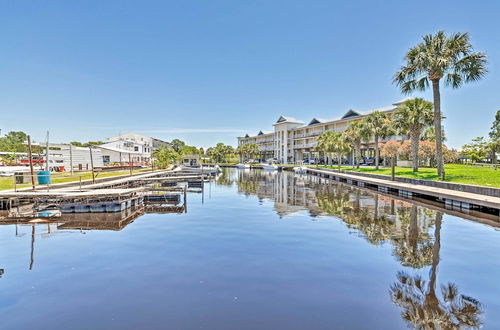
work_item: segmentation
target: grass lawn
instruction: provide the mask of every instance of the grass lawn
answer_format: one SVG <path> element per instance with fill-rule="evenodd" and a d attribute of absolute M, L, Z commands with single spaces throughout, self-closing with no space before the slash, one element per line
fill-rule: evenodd
<path fill-rule="evenodd" d="M 500 169 L 496 170 L 486 166 L 473 166 L 457 164 L 447 164 L 445 167 L 446 182 L 450 182 L 477 185 L 493 187 L 500 187 Z M 418 172 L 414 173 L 411 168 L 396 167 L 395 171 L 395 175 L 398 176 L 430 180 L 438 180 L 437 170 L 434 168 L 419 168 Z M 358 169 L 353 169 L 352 167 L 342 166 L 342 170 L 385 175 L 391 176 L 391 168 L 381 168 L 377 170 L 373 167 L 361 167 Z M 337 166 L 328 166 L 320 165 L 319 168 L 328 168 L 337 169 Z"/>
<path fill-rule="evenodd" d="M 84 172 L 75 172 L 73 176 L 68 172 L 56 173 L 51 173 L 52 184 L 68 182 L 79 181 L 80 179 L 85 180 L 92 179 L 92 174 L 89 170 Z M 0 190 L 5 190 L 14 189 L 14 177 L 0 177 Z M 111 177 L 113 176 L 126 175 L 131 171 L 127 170 L 125 171 L 96 172 L 96 178 Z M 151 169 L 142 169 L 138 170 L 134 170 L 133 173 L 136 174 L 151 171 Z M 30 184 L 26 184 L 20 185 L 18 183 L 17 188 L 30 187 Z"/>

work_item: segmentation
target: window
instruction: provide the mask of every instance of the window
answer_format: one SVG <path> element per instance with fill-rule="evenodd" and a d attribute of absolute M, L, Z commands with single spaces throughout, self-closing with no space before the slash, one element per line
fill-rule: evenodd
<path fill-rule="evenodd" d="M 136 145 L 134 148 L 134 151 L 139 151 L 139 149 Z"/>

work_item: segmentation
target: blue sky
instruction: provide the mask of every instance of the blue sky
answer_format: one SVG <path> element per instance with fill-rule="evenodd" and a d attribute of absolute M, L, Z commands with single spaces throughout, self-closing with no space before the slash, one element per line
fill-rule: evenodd
<path fill-rule="evenodd" d="M 202 1 L 0 1 L 0 127 L 3 133 L 12 130 L 24 130 L 40 141 L 48 129 L 54 142 L 98 140 L 123 132 L 134 131 L 164 139 L 181 138 L 191 144 L 205 147 L 220 142 L 236 144 L 236 136 L 261 129 L 271 129 L 274 121 L 282 114 L 308 120 L 315 116 L 326 118 L 339 116 L 350 108 L 364 110 L 389 104 L 403 97 L 392 83 L 392 75 L 401 66 L 406 49 L 419 42 L 422 35 L 442 29 L 448 32 L 470 32 L 475 50 L 485 51 L 489 57 L 489 73 L 483 80 L 456 90 L 446 89 L 441 92 L 448 146 L 458 147 L 479 135 L 487 136 L 495 113 L 500 107 L 500 30 L 498 26 L 500 1 L 271 1 Z M 431 99 L 430 92 L 419 95 Z"/>

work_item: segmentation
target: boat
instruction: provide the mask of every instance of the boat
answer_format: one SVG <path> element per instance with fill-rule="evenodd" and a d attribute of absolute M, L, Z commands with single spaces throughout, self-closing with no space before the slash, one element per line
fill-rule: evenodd
<path fill-rule="evenodd" d="M 273 164 L 266 164 L 262 165 L 262 167 L 265 171 L 266 170 L 271 171 L 278 170 L 278 166 Z"/>
<path fill-rule="evenodd" d="M 239 163 L 241 164 L 237 164 L 236 167 L 240 169 L 250 169 L 250 164 Z"/>
<path fill-rule="evenodd" d="M 294 167 L 293 170 L 296 174 L 306 174 L 307 172 L 307 167 L 303 166 L 298 166 L 300 167 Z"/>

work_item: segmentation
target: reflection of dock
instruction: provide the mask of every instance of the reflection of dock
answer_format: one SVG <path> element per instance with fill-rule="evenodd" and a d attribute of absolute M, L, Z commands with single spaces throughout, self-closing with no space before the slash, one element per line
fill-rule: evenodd
<path fill-rule="evenodd" d="M 128 209 L 121 212 L 114 213 L 86 214 L 64 214 L 61 218 L 57 220 L 58 225 L 57 230 L 66 229 L 91 230 L 113 230 L 117 231 L 121 230 L 144 214 L 144 208 L 138 208 L 136 209 Z"/>
<path fill-rule="evenodd" d="M 487 208 L 495 210 L 498 213 L 500 209 L 500 197 L 491 196 L 482 194 L 442 188 L 432 186 L 402 182 L 394 181 L 372 177 L 336 172 L 329 170 L 308 168 L 308 173 L 317 176 L 333 180 L 345 182 L 351 184 L 355 184 L 359 186 L 370 186 L 378 188 L 381 192 L 394 191 L 400 195 L 406 197 L 410 197 L 418 195 L 444 202 L 447 204 L 457 205 L 461 208 Z"/>

